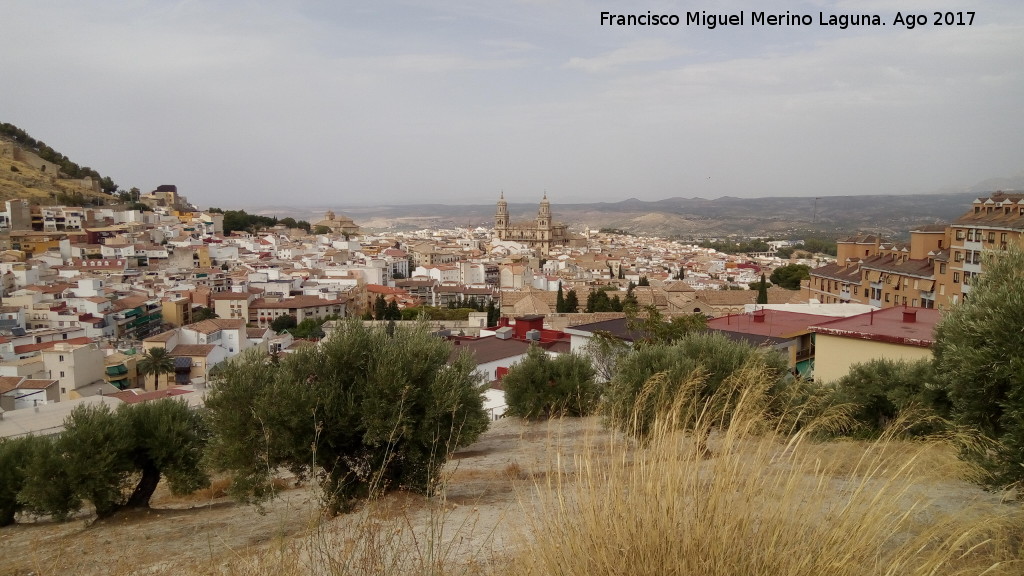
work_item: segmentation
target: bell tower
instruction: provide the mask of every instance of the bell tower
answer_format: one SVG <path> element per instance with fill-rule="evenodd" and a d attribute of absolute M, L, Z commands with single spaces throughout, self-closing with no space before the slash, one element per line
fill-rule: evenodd
<path fill-rule="evenodd" d="M 545 192 L 542 200 L 540 204 L 536 221 L 537 223 L 537 234 L 539 239 L 544 240 L 550 240 L 551 236 L 551 214 L 550 205 Z"/>
<path fill-rule="evenodd" d="M 497 205 L 495 217 L 495 233 L 498 238 L 502 240 L 506 239 L 509 224 L 508 217 L 508 205 L 505 199 L 502 191 Z"/>

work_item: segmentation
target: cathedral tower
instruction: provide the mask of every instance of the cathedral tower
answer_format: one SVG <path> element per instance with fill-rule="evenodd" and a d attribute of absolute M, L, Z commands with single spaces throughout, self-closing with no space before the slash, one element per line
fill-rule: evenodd
<path fill-rule="evenodd" d="M 495 217 L 495 232 L 498 238 L 504 240 L 506 238 L 509 225 L 508 214 L 508 205 L 505 199 L 502 191 L 498 202 Z"/>

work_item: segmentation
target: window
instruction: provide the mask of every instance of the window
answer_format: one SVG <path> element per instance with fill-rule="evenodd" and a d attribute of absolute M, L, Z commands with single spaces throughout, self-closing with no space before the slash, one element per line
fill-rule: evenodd
<path fill-rule="evenodd" d="M 916 298 L 912 300 L 912 305 L 913 307 L 917 307 L 918 305 L 918 301 Z"/>
<path fill-rule="evenodd" d="M 956 240 L 960 241 L 964 240 L 965 234 L 964 230 L 962 229 L 957 229 L 955 234 Z"/>
<path fill-rule="evenodd" d="M 890 293 L 886 292 L 888 293 L 885 293 L 885 299 L 884 297 L 885 302 L 890 302 L 891 300 L 890 296 L 891 297 Z"/>
<path fill-rule="evenodd" d="M 65 376 L 65 372 L 64 371 L 60 371 L 59 373 L 59 377 L 62 378 L 66 377 Z"/>
<path fill-rule="evenodd" d="M 59 362 L 64 362 L 64 357 L 63 355 L 59 355 L 58 358 L 59 358 Z"/>
<path fill-rule="evenodd" d="M 960 279 L 960 276 L 959 272 L 954 272 L 953 275 L 953 282 L 955 283 L 959 283 Z"/>
<path fill-rule="evenodd" d="M 989 243 L 994 243 L 995 241 L 995 232 L 993 231 L 989 231 L 988 233 L 988 237 L 987 239 Z"/>
<path fill-rule="evenodd" d="M 939 273 L 941 274 L 945 274 L 947 266 L 946 263 L 940 263 L 939 269 Z"/>
<path fill-rule="evenodd" d="M 963 252 L 957 251 L 954 254 L 954 261 L 957 262 L 962 262 L 964 258 L 963 257 Z"/>
<path fill-rule="evenodd" d="M 1008 233 L 1004 232 L 1000 234 L 1000 242 L 1005 244 L 1008 240 Z"/>

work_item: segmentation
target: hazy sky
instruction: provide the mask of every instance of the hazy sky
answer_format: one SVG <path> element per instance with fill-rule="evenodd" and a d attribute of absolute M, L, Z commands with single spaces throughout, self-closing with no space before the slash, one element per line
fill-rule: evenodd
<path fill-rule="evenodd" d="M 15 124 L 82 164 L 94 167 L 126 188 L 174 184 L 198 206 L 224 206 L 494 202 L 502 189 L 510 201 L 535 203 L 546 189 L 553 202 L 610 201 L 632 198 L 919 193 L 962 189 L 988 178 L 1018 175 L 1024 169 L 1024 3 L 1019 0 L 954 2 L 939 0 L 589 2 L 574 0 L 301 1 L 0 0 L 0 120 Z M 688 10 L 747 15 L 744 27 L 600 26 L 601 11 L 645 13 L 685 15 Z M 812 15 L 813 26 L 753 27 L 751 9 Z M 819 14 L 880 14 L 886 26 L 818 26 Z M 975 10 L 973 26 L 932 26 L 933 10 Z M 929 23 L 911 30 L 892 24 L 897 12 L 927 14 Z"/>

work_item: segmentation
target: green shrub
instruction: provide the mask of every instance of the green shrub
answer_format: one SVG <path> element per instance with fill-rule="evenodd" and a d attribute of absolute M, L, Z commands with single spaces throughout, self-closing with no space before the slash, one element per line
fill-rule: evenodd
<path fill-rule="evenodd" d="M 689 383 L 697 382 L 698 389 L 693 392 L 696 403 L 712 398 L 726 379 L 743 368 L 756 368 L 770 380 L 769 395 L 777 405 L 777 412 L 787 408 L 782 405 L 783 389 L 793 380 L 788 371 L 786 360 L 778 352 L 735 342 L 716 332 L 693 332 L 683 336 L 671 344 L 653 344 L 641 346 L 619 359 L 616 373 L 609 386 L 606 412 L 613 424 L 638 436 L 646 436 L 654 419 L 662 412 L 672 407 L 683 387 Z"/>
<path fill-rule="evenodd" d="M 600 396 L 600 389 L 594 380 L 595 371 L 587 359 L 576 354 L 563 354 L 552 358 L 542 349 L 535 345 L 530 347 L 525 359 L 512 367 L 502 381 L 509 415 L 527 418 L 546 418 L 562 416 L 584 416 L 594 412 Z"/>
<path fill-rule="evenodd" d="M 835 402 L 852 404 L 856 407 L 850 415 L 868 435 L 876 435 L 888 428 L 890 424 L 899 421 L 905 432 L 914 435 L 925 435 L 938 432 L 945 428 L 943 419 L 948 417 L 950 405 L 945 391 L 939 383 L 931 359 L 909 362 L 879 359 L 853 366 L 848 374 L 834 384 Z"/>
<path fill-rule="evenodd" d="M 343 324 L 317 347 L 308 347 L 282 358 L 275 364 L 262 355 L 250 354 L 224 368 L 207 400 L 212 433 L 210 459 L 216 468 L 233 474 L 232 495 L 241 501 L 260 503 L 273 496 L 272 480 L 277 468 L 286 468 L 301 477 L 314 473 L 320 480 L 325 502 L 332 513 L 348 507 L 354 499 L 375 496 L 397 488 L 431 493 L 439 481 L 441 468 L 454 450 L 475 440 L 488 424 L 474 373 L 476 364 L 464 353 L 449 363 L 451 344 L 431 335 L 425 326 L 367 327 L 352 321 Z"/>

